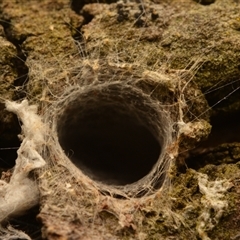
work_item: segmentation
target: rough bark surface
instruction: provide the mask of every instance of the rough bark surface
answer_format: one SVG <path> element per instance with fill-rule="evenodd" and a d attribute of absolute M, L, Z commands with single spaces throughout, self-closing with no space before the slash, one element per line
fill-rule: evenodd
<path fill-rule="evenodd" d="M 7 182 L 16 157 L 16 150 L 7 148 L 18 147 L 20 143 L 16 135 L 21 132 L 16 116 L 5 111 L 5 100 L 19 101 L 25 99 L 39 107 L 39 115 L 44 116 L 48 109 L 64 94 L 64 90 L 79 81 L 79 85 L 84 84 L 90 79 L 85 72 L 88 67 L 90 72 L 111 75 L 112 68 L 118 68 L 123 77 L 142 76 L 148 71 L 155 72 L 154 79 L 161 74 L 167 75 L 170 79 L 181 75 L 175 82 L 167 81 L 163 87 L 159 87 L 159 82 L 144 82 L 144 78 L 139 84 L 145 92 L 151 93 L 153 99 L 164 100 L 169 103 L 178 102 L 175 98 L 177 90 L 171 90 L 172 85 L 179 82 L 186 102 L 183 120 L 187 122 L 195 122 L 196 133 L 190 136 L 186 133 L 176 140 L 179 151 L 171 171 L 167 173 L 171 182 L 170 189 L 157 192 L 148 197 L 132 199 L 130 204 L 123 199 L 110 196 L 88 187 L 72 175 L 71 170 L 59 163 L 58 159 L 54 162 L 47 162 L 48 167 L 41 171 L 36 172 L 36 180 L 39 184 L 40 194 L 38 218 L 41 223 L 42 232 L 36 237 L 29 226 L 28 215 L 22 220 L 28 223 L 20 225 L 19 229 L 25 231 L 34 239 L 60 239 L 206 239 L 239 239 L 240 233 L 240 136 L 240 2 L 236 0 L 197 1 L 189 0 L 161 0 L 141 2 L 137 1 L 101 1 L 97 3 L 93 1 L 44 0 L 40 1 L 28 0 L 0 0 L 0 7 L 0 160 L 1 178 Z M 202 139 L 206 138 L 210 130 L 208 122 L 212 125 L 212 131 L 207 140 L 201 144 Z M 19 224 L 10 219 L 10 223 L 14 226 Z M 78 80 L 80 76 L 86 76 L 84 80 Z M 36 218 L 36 208 L 32 212 Z M 167 212 L 161 206 L 167 206 Z M 219 204 L 225 204 L 221 209 Z M 215 197 L 216 203 L 212 202 Z"/>

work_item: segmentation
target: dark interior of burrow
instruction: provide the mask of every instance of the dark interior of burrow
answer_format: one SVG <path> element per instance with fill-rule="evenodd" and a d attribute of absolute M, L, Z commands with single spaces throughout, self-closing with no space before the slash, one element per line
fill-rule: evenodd
<path fill-rule="evenodd" d="M 141 179 L 150 172 L 158 160 L 161 150 L 161 142 L 156 133 L 157 129 L 149 123 L 154 121 L 154 116 L 148 106 L 141 105 L 141 100 L 137 95 L 135 100 L 131 98 L 134 96 L 128 96 L 116 97 L 112 99 L 108 96 L 102 96 L 98 94 L 89 93 L 84 96 L 80 96 L 73 101 L 69 103 L 57 121 L 57 131 L 59 143 L 67 156 L 84 174 L 97 181 L 111 185 L 124 185 L 133 183 Z"/>

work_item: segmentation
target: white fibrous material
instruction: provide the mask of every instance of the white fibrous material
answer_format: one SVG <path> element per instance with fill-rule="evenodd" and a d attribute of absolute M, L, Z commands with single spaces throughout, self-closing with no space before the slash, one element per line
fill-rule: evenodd
<path fill-rule="evenodd" d="M 216 226 L 223 214 L 225 209 L 228 207 L 228 202 L 224 198 L 224 193 L 233 186 L 232 183 L 227 180 L 220 180 L 210 181 L 208 180 L 208 176 L 206 174 L 198 173 L 198 183 L 200 191 L 203 195 L 201 199 L 202 208 L 202 212 L 200 216 L 198 217 L 197 226 L 196 228 L 199 235 L 202 240 L 212 240 L 207 236 L 207 231 L 211 230 L 212 229 Z"/>
<path fill-rule="evenodd" d="M 7 229 L 0 226 L 0 234 L 1 238 L 0 239 L 12 240 L 17 239 L 31 240 L 31 239 L 28 235 L 21 231 L 17 230 L 10 226 L 7 227 Z"/>
<path fill-rule="evenodd" d="M 2 222 L 9 217 L 18 215 L 22 214 L 32 207 L 38 204 L 39 198 L 39 192 L 37 184 L 34 180 L 28 177 L 30 171 L 39 168 L 43 167 L 45 163 L 44 159 L 40 156 L 44 143 L 44 126 L 41 120 L 40 116 L 37 115 L 37 106 L 30 106 L 26 99 L 20 103 L 6 101 L 6 106 L 7 110 L 16 113 L 22 123 L 22 144 L 17 152 L 18 156 L 16 160 L 16 164 L 11 178 L 9 183 L 4 181 L 0 181 L 0 222 Z"/>

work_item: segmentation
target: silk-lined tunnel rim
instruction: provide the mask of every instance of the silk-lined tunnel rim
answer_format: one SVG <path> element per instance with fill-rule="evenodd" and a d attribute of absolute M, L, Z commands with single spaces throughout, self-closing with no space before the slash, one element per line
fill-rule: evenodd
<path fill-rule="evenodd" d="M 102 186 L 119 189 L 136 196 L 144 194 L 154 187 L 158 188 L 162 186 L 169 163 L 166 152 L 167 147 L 171 141 L 172 134 L 171 130 L 169 117 L 166 111 L 162 108 L 160 103 L 155 100 L 136 87 L 129 85 L 123 85 L 119 83 L 114 82 L 106 84 L 100 84 L 90 87 L 80 88 L 76 91 L 71 92 L 65 99 L 61 111 L 56 118 L 56 130 L 59 144 L 64 151 L 66 157 L 85 175 Z"/>

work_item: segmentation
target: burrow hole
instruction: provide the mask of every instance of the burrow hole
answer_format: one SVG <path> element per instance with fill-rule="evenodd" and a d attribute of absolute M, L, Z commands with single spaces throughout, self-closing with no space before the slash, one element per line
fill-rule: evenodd
<path fill-rule="evenodd" d="M 57 120 L 57 131 L 59 142 L 65 153 L 76 166 L 92 179 L 110 185 L 121 185 L 131 184 L 141 179 L 151 171 L 157 162 L 161 153 L 164 138 L 159 120 L 159 114 L 155 109 L 151 107 L 151 102 L 142 96 L 141 92 L 133 92 L 130 87 L 123 88 L 116 85 L 112 85 L 103 89 L 99 88 L 91 89 L 81 93 L 71 100 L 59 116 Z"/>

